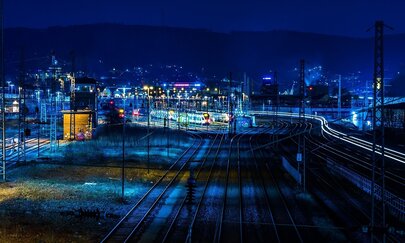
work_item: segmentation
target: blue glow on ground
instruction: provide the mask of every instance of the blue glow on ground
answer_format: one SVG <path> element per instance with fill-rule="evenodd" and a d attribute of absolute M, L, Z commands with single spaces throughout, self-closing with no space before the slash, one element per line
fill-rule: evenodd
<path fill-rule="evenodd" d="M 171 213 L 177 210 L 177 206 L 175 209 L 174 205 L 179 206 L 181 201 L 185 196 L 185 191 L 183 183 L 179 183 L 176 188 L 171 191 L 169 196 L 167 197 L 159 211 L 156 215 L 154 215 L 153 219 L 150 225 L 142 235 L 140 242 L 152 242 L 158 234 L 162 226 L 163 226 L 168 222 L 166 222 Z M 181 179 L 181 181 L 185 181 L 188 177 L 187 172 Z"/>

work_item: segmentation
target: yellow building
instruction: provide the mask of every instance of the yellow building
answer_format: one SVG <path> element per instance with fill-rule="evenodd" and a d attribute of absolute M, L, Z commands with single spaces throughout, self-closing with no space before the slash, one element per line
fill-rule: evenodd
<path fill-rule="evenodd" d="M 62 111 L 63 115 L 63 132 L 64 136 L 63 136 L 65 140 L 71 140 L 75 139 L 78 140 L 91 139 L 92 135 L 93 128 L 95 128 L 95 124 L 96 118 L 95 120 L 94 112 L 90 110 L 82 110 L 74 111 L 66 110 Z"/>

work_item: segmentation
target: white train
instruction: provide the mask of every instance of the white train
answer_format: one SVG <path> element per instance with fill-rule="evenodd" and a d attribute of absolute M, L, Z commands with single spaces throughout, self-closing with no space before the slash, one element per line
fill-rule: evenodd
<path fill-rule="evenodd" d="M 163 119 L 168 118 L 169 120 L 176 121 L 183 125 L 189 124 L 190 123 L 202 125 L 209 125 L 214 121 L 210 114 L 207 112 L 187 113 L 189 112 L 179 112 L 172 110 L 167 111 L 165 110 L 152 110 L 151 112 L 151 116 L 155 118 Z"/>

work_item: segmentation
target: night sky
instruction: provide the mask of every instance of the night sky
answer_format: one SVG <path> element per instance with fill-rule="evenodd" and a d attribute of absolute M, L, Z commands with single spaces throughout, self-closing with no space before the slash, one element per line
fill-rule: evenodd
<path fill-rule="evenodd" d="M 5 10 L 5 27 L 30 27 L 41 28 L 50 26 L 97 23 L 113 23 L 151 25 L 161 25 L 183 27 L 202 28 L 225 32 L 236 30 L 265 31 L 279 29 L 353 36 L 367 36 L 366 30 L 376 19 L 383 19 L 386 23 L 395 28 L 395 33 L 405 32 L 405 1 L 397 0 L 341 0 L 337 1 L 321 0 L 304 1 L 294 0 L 252 0 L 248 1 L 236 0 L 232 1 L 196 0 L 148 0 L 144 1 L 130 0 L 4 0 Z"/>

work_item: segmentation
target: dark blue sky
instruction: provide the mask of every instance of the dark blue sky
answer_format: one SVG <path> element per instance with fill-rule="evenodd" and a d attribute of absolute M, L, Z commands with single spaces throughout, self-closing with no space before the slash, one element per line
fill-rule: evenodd
<path fill-rule="evenodd" d="M 168 26 L 193 27 L 210 29 L 216 31 L 249 30 L 258 30 L 262 31 L 280 29 L 353 36 L 364 36 L 368 35 L 365 30 L 377 19 L 382 19 L 388 24 L 395 28 L 395 33 L 405 32 L 405 1 L 397 0 L 303 0 L 236 0 L 232 1 L 194 0 L 148 0 L 142 1 L 130 0 L 4 0 L 5 10 L 5 27 L 13 27 L 18 26 L 39 28 L 58 25 L 84 24 L 106 22 L 113 23 L 159 25 L 163 23 Z"/>

